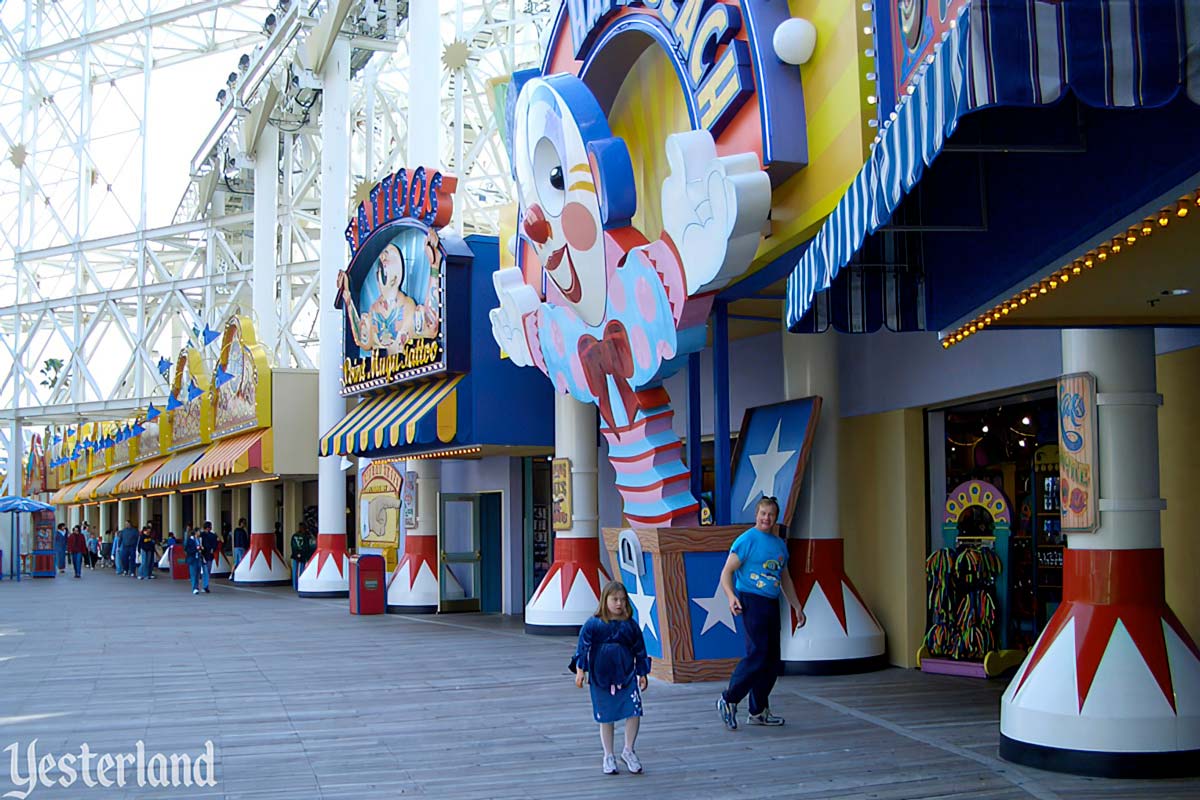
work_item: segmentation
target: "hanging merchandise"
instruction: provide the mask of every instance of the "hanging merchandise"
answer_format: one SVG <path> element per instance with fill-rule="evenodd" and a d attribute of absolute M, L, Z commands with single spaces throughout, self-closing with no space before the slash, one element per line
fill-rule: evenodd
<path fill-rule="evenodd" d="M 926 562 L 927 602 L 930 624 L 918 655 L 918 663 L 923 671 L 978 677 L 995 677 L 1018 665 L 1026 651 L 1004 649 L 1006 583 L 1003 579 L 1011 522 L 1009 506 L 1001 492 L 993 484 L 976 480 L 963 483 L 948 494 L 942 532 L 947 545 L 931 553 Z"/>

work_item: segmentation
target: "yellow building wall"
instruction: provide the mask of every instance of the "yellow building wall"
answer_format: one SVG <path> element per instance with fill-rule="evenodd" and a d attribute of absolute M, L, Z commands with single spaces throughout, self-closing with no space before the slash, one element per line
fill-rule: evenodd
<path fill-rule="evenodd" d="M 1195 507 L 1195 481 L 1200 472 L 1200 418 L 1196 414 L 1200 407 L 1200 348 L 1193 348 L 1157 357 L 1158 388 L 1165 400 L 1159 414 L 1160 491 L 1168 506 L 1162 517 L 1162 541 L 1165 552 L 1166 600 L 1194 639 L 1200 638 L 1200 581 L 1196 578 L 1200 561 L 1200 528 Z"/>
<path fill-rule="evenodd" d="M 924 565 L 926 544 L 926 474 L 923 411 L 913 409 L 842 419 L 839 434 L 839 514 L 845 545 L 845 569 L 886 634 L 888 662 L 899 667 L 916 667 L 915 655 L 924 635 L 925 611 Z"/>

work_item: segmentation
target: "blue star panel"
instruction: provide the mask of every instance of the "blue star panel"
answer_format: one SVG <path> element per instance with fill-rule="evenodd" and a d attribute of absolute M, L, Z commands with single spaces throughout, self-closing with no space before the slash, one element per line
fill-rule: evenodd
<path fill-rule="evenodd" d="M 745 653 L 745 647 L 740 616 L 733 618 L 737 631 L 732 631 L 722 622 L 714 621 L 707 631 L 701 633 L 710 614 L 692 599 L 710 599 L 717 590 L 722 569 L 729 555 L 725 552 L 696 552 L 683 554 L 692 645 L 695 659 L 741 658 Z M 728 604 L 721 592 L 721 602 Z"/>
<path fill-rule="evenodd" d="M 656 598 L 650 608 L 653 628 L 643 626 L 643 635 L 648 655 L 652 658 L 662 659 L 663 655 L 658 616 L 658 607 L 656 589 L 653 570 L 652 554 L 643 552 L 642 556 L 646 574 L 640 576 L 641 584 L 641 593 Z M 625 585 L 628 593 L 632 596 L 637 590 L 638 576 L 622 569 L 618 571 L 621 582 Z M 630 599 L 633 607 L 634 619 L 641 622 L 636 606 Z"/>
<path fill-rule="evenodd" d="M 732 523 L 754 524 L 757 500 L 766 495 L 774 495 L 780 504 L 780 523 L 789 519 L 787 504 L 794 484 L 799 480 L 798 467 L 801 452 L 810 427 L 815 427 L 817 416 L 814 412 L 814 398 L 810 397 L 751 409 L 748 425 L 741 433 L 740 453 L 734 466 L 730 500 L 730 518 Z"/>

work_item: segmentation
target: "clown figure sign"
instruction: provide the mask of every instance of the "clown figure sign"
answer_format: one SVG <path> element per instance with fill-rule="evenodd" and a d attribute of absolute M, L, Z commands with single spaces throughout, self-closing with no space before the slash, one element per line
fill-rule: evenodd
<path fill-rule="evenodd" d="M 629 520 L 646 525 L 689 525 L 697 522 L 698 503 L 688 490 L 680 443 L 672 431 L 669 398 L 660 383 L 705 344 L 707 320 L 715 293 L 744 272 L 753 257 L 770 204 L 770 182 L 753 153 L 718 157 L 711 133 L 703 129 L 670 135 L 664 144 L 671 171 L 662 184 L 663 234 L 652 243 L 630 224 L 637 205 L 630 154 L 623 140 L 613 137 L 600 105 L 582 80 L 566 73 L 537 78 L 526 72 L 515 77 L 520 87 L 512 114 L 512 158 L 520 199 L 521 266 L 498 271 L 493 280 L 501 306 L 490 313 L 495 339 L 516 364 L 541 368 L 560 392 L 597 406 Z"/>

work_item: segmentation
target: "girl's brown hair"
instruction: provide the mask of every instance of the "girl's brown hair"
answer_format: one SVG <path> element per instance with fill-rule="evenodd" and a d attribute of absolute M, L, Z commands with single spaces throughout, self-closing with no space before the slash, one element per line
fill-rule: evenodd
<path fill-rule="evenodd" d="M 599 600 L 599 607 L 595 615 L 604 621 L 609 622 L 613 621 L 614 617 L 609 613 L 607 604 L 609 596 L 618 592 L 626 597 L 625 615 L 620 619 L 630 619 L 632 616 L 627 590 L 623 583 L 614 580 L 609 582 L 603 587 Z"/>

